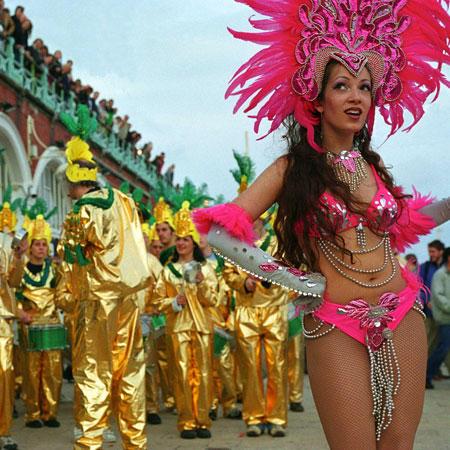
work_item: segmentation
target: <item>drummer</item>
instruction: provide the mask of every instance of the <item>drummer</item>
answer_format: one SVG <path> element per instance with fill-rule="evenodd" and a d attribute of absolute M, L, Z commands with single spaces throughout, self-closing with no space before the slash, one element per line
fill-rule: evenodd
<path fill-rule="evenodd" d="M 213 374 L 214 396 L 209 415 L 212 420 L 217 420 L 218 407 L 219 403 L 223 406 L 223 417 L 233 419 L 242 419 L 242 412 L 237 406 L 237 392 L 234 378 L 233 361 L 230 344 L 234 334 L 234 325 L 230 317 L 231 311 L 231 291 L 223 278 L 222 273 L 224 262 L 222 258 L 214 254 L 211 249 L 206 240 L 206 235 L 201 235 L 199 245 L 206 260 L 214 269 L 218 278 L 218 293 L 216 305 L 210 308 L 211 319 L 213 323 L 214 337 Z"/>
<path fill-rule="evenodd" d="M 217 278 L 212 267 L 208 264 L 202 264 L 199 271 L 194 274 L 190 273 L 189 265 L 195 261 L 204 263 L 205 259 L 199 247 L 199 235 L 190 217 L 189 202 L 184 202 L 182 208 L 175 216 L 176 247 L 171 260 L 164 268 L 157 282 L 152 302 L 158 310 L 166 314 L 166 327 L 174 357 L 174 390 L 178 416 L 178 428 L 182 439 L 205 438 L 212 437 L 210 432 L 211 422 L 208 414 L 212 398 L 212 325 L 208 308 L 216 303 L 217 285 Z"/>
<path fill-rule="evenodd" d="M 145 375 L 147 423 L 151 425 L 157 425 L 163 423 L 159 414 L 159 391 L 157 357 L 156 348 L 156 338 L 150 324 L 152 316 L 159 315 L 158 311 L 154 309 L 151 303 L 152 294 L 158 278 L 163 268 L 158 258 L 149 252 L 149 246 L 152 230 L 148 223 L 148 218 L 144 215 L 141 217 L 147 221 L 141 225 L 147 250 L 147 261 L 150 272 L 150 277 L 147 289 L 138 292 L 139 301 L 138 301 L 141 313 L 141 322 L 144 339 L 144 348 L 146 371 Z"/>
<path fill-rule="evenodd" d="M 284 437 L 287 424 L 287 359 L 288 323 L 287 304 L 290 300 L 288 291 L 267 282 L 262 282 L 233 266 L 225 264 L 222 275 L 230 288 L 236 291 L 235 327 L 238 364 L 243 383 L 243 402 L 242 415 L 247 427 L 246 436 L 257 437 L 266 432 L 274 437 Z M 262 217 L 254 222 L 254 231 L 260 238 L 257 245 L 270 255 L 276 247 L 276 240 L 273 232 L 264 229 Z M 261 351 L 264 344 L 265 358 L 268 375 L 266 394 L 264 390 L 262 376 Z"/>
<path fill-rule="evenodd" d="M 61 324 L 55 303 L 54 278 L 56 267 L 48 259 L 51 240 L 51 228 L 42 215 L 38 215 L 35 219 L 30 221 L 27 226 L 29 247 L 28 254 L 29 259 L 22 271 L 19 284 L 15 285 L 17 298 L 20 302 L 29 324 L 21 326 L 21 346 L 24 351 L 23 374 L 24 378 L 23 387 L 25 402 L 25 423 L 28 428 L 40 428 L 44 425 L 48 427 L 59 427 L 60 423 L 57 419 L 62 381 L 62 349 L 66 344 L 65 334 L 61 331 L 56 338 L 58 342 L 49 342 L 56 336 L 46 338 L 49 348 L 41 351 L 29 350 L 33 347 L 32 336 L 28 335 L 29 326 L 36 327 L 36 333 L 49 334 L 49 324 Z"/>

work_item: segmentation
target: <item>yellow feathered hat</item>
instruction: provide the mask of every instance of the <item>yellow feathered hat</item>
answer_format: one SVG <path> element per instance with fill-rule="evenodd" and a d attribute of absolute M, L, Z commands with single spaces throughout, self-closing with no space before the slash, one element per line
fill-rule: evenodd
<path fill-rule="evenodd" d="M 174 217 L 175 231 L 176 236 L 180 237 L 184 237 L 191 236 L 196 243 L 199 244 L 200 236 L 191 218 L 192 211 L 189 209 L 190 205 L 188 201 L 184 201 L 180 210 L 176 213 Z"/>
<path fill-rule="evenodd" d="M 154 206 L 153 213 L 156 220 L 156 224 L 160 224 L 165 222 L 169 224 L 172 229 L 175 229 L 174 223 L 174 219 L 169 205 L 164 201 L 164 197 L 160 197 L 158 203 Z"/>
<path fill-rule="evenodd" d="M 69 180 L 75 183 L 81 181 L 97 181 L 97 168 L 81 168 L 78 164 L 74 164 L 74 161 L 81 160 L 86 160 L 95 164 L 92 153 L 89 150 L 89 146 L 86 141 L 95 130 L 97 126 L 97 121 L 91 117 L 88 106 L 79 104 L 77 114 L 77 120 L 67 113 L 62 112 L 60 115 L 61 120 L 67 128 L 74 138 L 66 144 L 67 148 L 65 153 L 68 161 L 68 166 L 66 170 L 66 175 Z"/>
<path fill-rule="evenodd" d="M 66 169 L 66 175 L 70 182 L 76 182 L 88 180 L 93 181 L 97 181 L 97 168 L 82 168 L 77 164 L 72 162 L 82 159 L 89 161 L 95 164 L 92 154 L 89 149 L 89 145 L 84 141 L 78 137 L 76 137 L 67 143 L 67 148 L 65 152 L 68 161 L 68 165 Z"/>
<path fill-rule="evenodd" d="M 150 223 L 146 223 L 142 224 L 142 229 L 143 233 L 145 233 L 150 241 L 160 240 L 159 239 L 159 237 L 156 231 L 156 224 L 150 225 L 148 224 Z"/>
<path fill-rule="evenodd" d="M 26 228 L 28 232 L 28 241 L 30 249 L 31 245 L 34 240 L 38 240 L 45 239 L 47 242 L 49 250 L 50 248 L 52 231 L 48 222 L 44 218 L 43 214 L 38 214 L 36 219 L 27 221 Z M 24 223 L 24 229 L 25 227 L 25 221 Z"/>

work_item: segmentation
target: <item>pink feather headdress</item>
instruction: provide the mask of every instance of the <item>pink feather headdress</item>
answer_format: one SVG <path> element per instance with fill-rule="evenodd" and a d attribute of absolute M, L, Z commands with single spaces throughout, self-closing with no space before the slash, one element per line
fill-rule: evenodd
<path fill-rule="evenodd" d="M 257 134 L 263 118 L 269 120 L 271 124 L 268 134 L 276 130 L 289 115 L 294 114 L 296 120 L 307 129 L 309 142 L 316 150 L 323 151 L 314 141 L 314 126 L 320 123 L 313 103 L 320 92 L 325 68 L 330 59 L 338 60 L 356 77 L 365 66 L 371 73 L 373 85 L 372 89 L 373 105 L 378 106 L 384 120 L 390 127 L 390 136 L 402 128 L 405 122 L 404 111 L 409 111 L 413 120 L 403 131 L 408 131 L 420 120 L 424 113 L 423 105 L 429 96 L 435 92 L 432 102 L 438 97 L 441 83 L 450 88 L 450 84 L 441 71 L 442 64 L 450 64 L 450 18 L 443 5 L 449 6 L 449 0 L 235 0 L 249 6 L 264 18 L 250 18 L 251 24 L 258 32 L 251 33 L 229 30 L 234 37 L 266 46 L 240 67 L 233 77 L 225 96 L 236 95 L 238 98 L 234 113 L 246 104 L 245 113 L 256 110 L 254 130 Z M 373 128 L 375 108 L 371 107 L 367 121 L 370 133 Z"/>

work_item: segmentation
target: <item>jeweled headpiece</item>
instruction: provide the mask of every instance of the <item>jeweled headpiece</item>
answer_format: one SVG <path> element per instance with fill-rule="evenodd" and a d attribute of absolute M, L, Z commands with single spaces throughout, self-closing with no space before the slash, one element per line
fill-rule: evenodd
<path fill-rule="evenodd" d="M 89 109 L 84 105 L 79 104 L 78 109 L 77 122 L 68 114 L 64 112 L 60 114 L 61 120 L 75 138 L 65 144 L 67 148 L 65 152 L 68 161 L 68 165 L 66 169 L 66 175 L 69 180 L 74 183 L 81 181 L 97 181 L 97 167 L 93 168 L 81 167 L 75 162 L 78 160 L 85 160 L 94 163 L 93 156 L 86 141 L 90 135 L 94 132 L 97 126 L 97 121 L 91 117 Z"/>
<path fill-rule="evenodd" d="M 265 118 L 272 122 L 268 134 L 275 130 L 291 113 L 308 132 L 308 141 L 316 150 L 322 150 L 314 141 L 314 126 L 320 123 L 313 103 L 321 90 L 325 68 L 330 59 L 340 62 L 356 77 L 366 66 L 372 75 L 373 106 L 378 106 L 385 121 L 391 128 L 389 136 L 404 126 L 404 110 L 410 111 L 414 121 L 403 131 L 409 131 L 420 119 L 424 113 L 423 105 L 428 97 L 436 91 L 435 99 L 439 93 L 440 83 L 450 87 L 449 83 L 441 71 L 442 64 L 450 64 L 450 17 L 441 4 L 449 5 L 449 0 L 342 0 L 235 0 L 250 6 L 259 14 L 268 18 L 257 19 L 251 18 L 250 23 L 259 32 L 249 33 L 230 30 L 234 37 L 267 46 L 240 67 L 232 79 L 225 96 L 235 95 L 239 97 L 234 112 L 248 102 L 245 112 L 253 111 L 261 104 L 255 116 L 254 132 L 258 132 L 261 121 Z M 373 129 L 374 111 L 372 107 L 368 117 L 369 132 Z"/>
<path fill-rule="evenodd" d="M 28 232 L 28 240 L 30 248 L 33 240 L 38 240 L 45 239 L 47 242 L 48 248 L 50 248 L 51 240 L 51 236 L 52 232 L 49 223 L 45 220 L 43 215 L 39 214 L 35 219 L 29 221 L 26 228 Z"/>
<path fill-rule="evenodd" d="M 153 214 L 156 220 L 156 224 L 158 224 L 166 222 L 173 230 L 174 228 L 173 217 L 172 212 L 169 205 L 165 202 L 163 197 L 160 197 L 158 202 L 156 204 L 153 209 Z"/>
<path fill-rule="evenodd" d="M 191 218 L 191 214 L 190 205 L 188 201 L 182 203 L 182 208 L 175 214 L 174 218 L 175 232 L 176 236 L 180 237 L 184 237 L 191 236 L 194 241 L 198 244 L 200 239 L 200 236 Z"/>

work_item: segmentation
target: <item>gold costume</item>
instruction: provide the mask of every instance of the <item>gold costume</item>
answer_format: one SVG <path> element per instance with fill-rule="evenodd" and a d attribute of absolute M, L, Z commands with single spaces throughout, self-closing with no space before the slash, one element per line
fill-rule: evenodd
<path fill-rule="evenodd" d="M 289 403 L 302 403 L 303 399 L 303 384 L 304 372 L 305 350 L 305 345 L 303 333 L 300 333 L 289 340 L 288 359 L 288 371 L 289 393 Z"/>
<path fill-rule="evenodd" d="M 0 436 L 10 436 L 13 420 L 14 398 L 14 379 L 13 356 L 13 334 L 11 326 L 11 319 L 18 315 L 17 308 L 13 292 L 9 285 L 9 278 L 6 266 L 8 259 L 7 253 L 4 249 L 0 248 L 0 279 L 1 283 L 0 290 Z M 23 261 L 14 260 L 15 266 L 20 270 L 23 266 Z"/>
<path fill-rule="evenodd" d="M 32 315 L 32 321 L 26 325 L 21 323 L 20 332 L 20 346 L 23 353 L 23 374 L 24 380 L 22 388 L 24 396 L 26 410 L 24 419 L 26 423 L 33 421 L 56 419 L 59 406 L 59 402 L 62 383 L 62 350 L 56 349 L 37 351 L 28 351 L 29 343 L 28 327 L 51 324 L 59 324 L 60 321 L 55 302 L 54 277 L 56 270 L 56 266 L 45 260 L 40 272 L 34 273 L 29 269 L 30 262 L 13 277 L 21 277 L 20 284 L 12 284 L 16 289 L 16 296 L 20 302 L 23 310 Z"/>
<path fill-rule="evenodd" d="M 247 426 L 256 424 L 269 423 L 285 427 L 287 423 L 287 341 L 288 337 L 287 306 L 289 299 L 289 293 L 280 287 L 256 282 L 256 288 L 254 292 L 246 292 L 244 285 L 248 275 L 233 266 L 225 265 L 223 276 L 230 288 L 236 291 L 235 328 L 238 365 L 243 384 L 243 405 L 242 416 Z M 264 342 L 265 358 L 268 374 L 266 396 L 264 392 L 261 363 L 261 351 Z"/>
<path fill-rule="evenodd" d="M 166 334 L 170 337 L 174 360 L 173 384 L 178 416 L 178 427 L 179 431 L 203 428 L 210 429 L 211 422 L 208 414 L 212 398 L 212 324 L 208 308 L 216 303 L 216 295 L 217 277 L 211 266 L 207 264 L 202 264 L 203 281 L 199 283 L 183 283 L 181 276 L 183 270 L 180 262 L 168 264 L 163 270 L 156 286 L 153 298 L 153 305 L 160 311 L 166 314 Z M 175 297 L 184 291 L 188 303 L 178 312 L 174 311 L 173 304 Z"/>
<path fill-rule="evenodd" d="M 153 331 L 149 329 L 150 333 L 144 337 L 144 348 L 146 372 L 145 378 L 146 396 L 146 405 L 147 413 L 159 414 L 159 394 L 157 373 L 156 350 L 156 342 Z M 142 316 L 151 316 L 153 312 L 151 301 L 152 296 L 156 282 L 162 270 L 162 265 L 156 257 L 147 252 L 147 264 L 150 272 L 150 276 L 147 289 L 143 289 L 137 293 L 137 302 Z"/>
<path fill-rule="evenodd" d="M 63 225 L 63 232 L 58 251 L 68 264 L 63 264 L 57 285 L 58 299 L 65 304 L 69 284 L 74 308 L 74 340 L 72 361 L 75 384 L 75 404 L 80 406 L 73 413 L 84 435 L 73 444 L 75 449 L 101 449 L 102 433 L 106 427 L 111 405 L 116 416 L 124 447 L 128 449 L 146 449 L 145 414 L 145 363 L 139 309 L 133 297 L 140 290 L 148 286 L 149 273 L 145 248 L 138 212 L 133 200 L 115 189 L 92 189 L 75 203 L 73 212 L 68 215 Z"/>
<path fill-rule="evenodd" d="M 218 355 L 214 351 L 213 360 L 213 373 L 214 395 L 212 409 L 217 410 L 219 403 L 222 405 L 224 416 L 227 416 L 231 409 L 236 407 L 237 399 L 233 368 L 233 360 L 229 342 L 226 342 Z M 223 262 L 216 258 L 212 259 L 207 258 L 207 261 L 216 272 L 218 279 L 218 287 L 217 304 L 210 308 L 210 312 L 215 333 L 221 330 L 232 337 L 234 333 L 234 324 L 230 324 L 229 319 L 231 311 L 231 291 L 222 276 L 222 270 Z"/>

